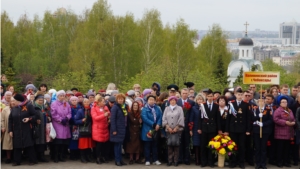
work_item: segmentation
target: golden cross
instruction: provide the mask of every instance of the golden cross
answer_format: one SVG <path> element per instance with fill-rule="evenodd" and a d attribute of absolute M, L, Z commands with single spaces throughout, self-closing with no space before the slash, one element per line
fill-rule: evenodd
<path fill-rule="evenodd" d="M 247 26 L 250 24 L 246 22 L 244 25 L 246 26 L 246 30 L 245 32 L 247 35 Z"/>

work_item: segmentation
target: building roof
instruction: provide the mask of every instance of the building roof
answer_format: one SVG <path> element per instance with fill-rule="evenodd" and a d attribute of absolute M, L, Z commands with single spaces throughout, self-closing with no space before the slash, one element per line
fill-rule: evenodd
<path fill-rule="evenodd" d="M 239 46 L 253 46 L 253 42 L 252 39 L 247 36 L 247 34 L 245 34 L 245 35 L 239 42 Z"/>

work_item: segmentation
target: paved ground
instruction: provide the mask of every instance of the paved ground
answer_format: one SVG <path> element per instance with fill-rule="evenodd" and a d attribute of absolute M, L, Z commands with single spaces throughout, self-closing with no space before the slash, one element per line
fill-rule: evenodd
<path fill-rule="evenodd" d="M 125 169 L 129 169 L 133 168 L 138 169 L 156 169 L 175 168 L 173 165 L 172 167 L 167 167 L 165 163 L 159 166 L 154 165 L 148 166 L 143 165 L 139 164 L 136 164 L 124 166 L 121 167 L 115 166 L 113 162 L 106 164 L 97 165 L 96 163 L 90 163 L 84 164 L 79 161 L 70 161 L 70 160 L 66 162 L 53 163 L 55 162 L 44 163 L 40 163 L 33 166 L 29 166 L 27 162 L 23 162 L 20 166 L 14 167 L 10 164 L 2 164 L 1 162 L 1 168 L 4 169 L 97 169 L 101 168 L 106 169 L 121 169 L 119 168 Z M 189 166 L 185 165 L 182 164 L 177 167 L 176 168 L 180 169 L 197 169 L 201 168 L 200 166 L 196 166 L 193 164 Z M 279 168 L 275 166 L 270 165 L 266 167 L 269 169 L 279 169 Z M 299 166 L 292 166 L 292 167 L 288 169 L 299 169 Z M 246 169 L 254 169 L 254 167 L 252 166 L 246 166 Z M 210 167 L 205 167 L 205 169 L 210 169 Z M 126 159 L 123 161 L 128 162 Z M 216 165 L 215 168 L 219 168 Z M 229 167 L 225 167 L 223 168 L 227 168 Z M 235 168 L 238 169 L 240 168 Z M 287 168 L 282 168 L 285 169 Z"/>

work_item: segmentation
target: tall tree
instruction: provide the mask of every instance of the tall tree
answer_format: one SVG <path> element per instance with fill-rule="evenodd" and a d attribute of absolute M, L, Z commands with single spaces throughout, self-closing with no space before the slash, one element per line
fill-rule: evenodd
<path fill-rule="evenodd" d="M 241 68 L 239 72 L 239 74 L 236 79 L 234 83 L 232 84 L 235 86 L 243 86 L 243 66 L 241 66 Z"/>
<path fill-rule="evenodd" d="M 214 77 L 217 79 L 220 85 L 220 88 L 218 89 L 222 89 L 228 86 L 230 81 L 228 81 L 229 76 L 227 76 L 227 70 L 225 69 L 222 55 L 219 55 L 217 59 L 217 64 L 216 64 L 214 69 L 213 72 Z"/>
<path fill-rule="evenodd" d="M 143 66 L 143 70 L 147 73 L 149 69 L 153 64 L 158 62 L 158 61 L 162 55 L 164 47 L 163 27 L 162 22 L 160 16 L 160 12 L 155 9 L 151 9 L 153 10 L 149 10 L 145 11 L 143 18 L 139 22 L 140 33 L 139 38 L 140 36 L 139 45 L 140 49 L 142 52 L 143 61 L 142 62 Z"/>

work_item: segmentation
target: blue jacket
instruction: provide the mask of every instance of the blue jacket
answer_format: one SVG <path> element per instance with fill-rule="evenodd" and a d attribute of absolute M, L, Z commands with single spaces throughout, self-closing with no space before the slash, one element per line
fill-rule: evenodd
<path fill-rule="evenodd" d="M 119 142 L 117 143 L 123 142 L 126 134 L 126 130 L 127 116 L 124 116 L 124 114 L 120 105 L 115 103 L 111 110 L 110 124 L 110 141 L 113 142 Z M 113 132 L 117 132 L 117 134 L 115 135 L 113 135 Z M 128 106 L 126 106 L 127 110 L 128 113 Z"/>
<path fill-rule="evenodd" d="M 153 124 L 158 124 L 156 125 L 162 126 L 162 113 L 160 108 L 159 108 L 156 104 L 154 108 L 156 112 L 156 121 L 154 121 L 154 118 L 150 108 L 149 108 L 147 104 L 143 107 L 142 111 L 141 116 L 143 122 L 141 135 L 141 139 L 144 141 L 152 141 L 152 139 L 147 137 L 147 133 L 151 130 L 153 129 Z"/>

